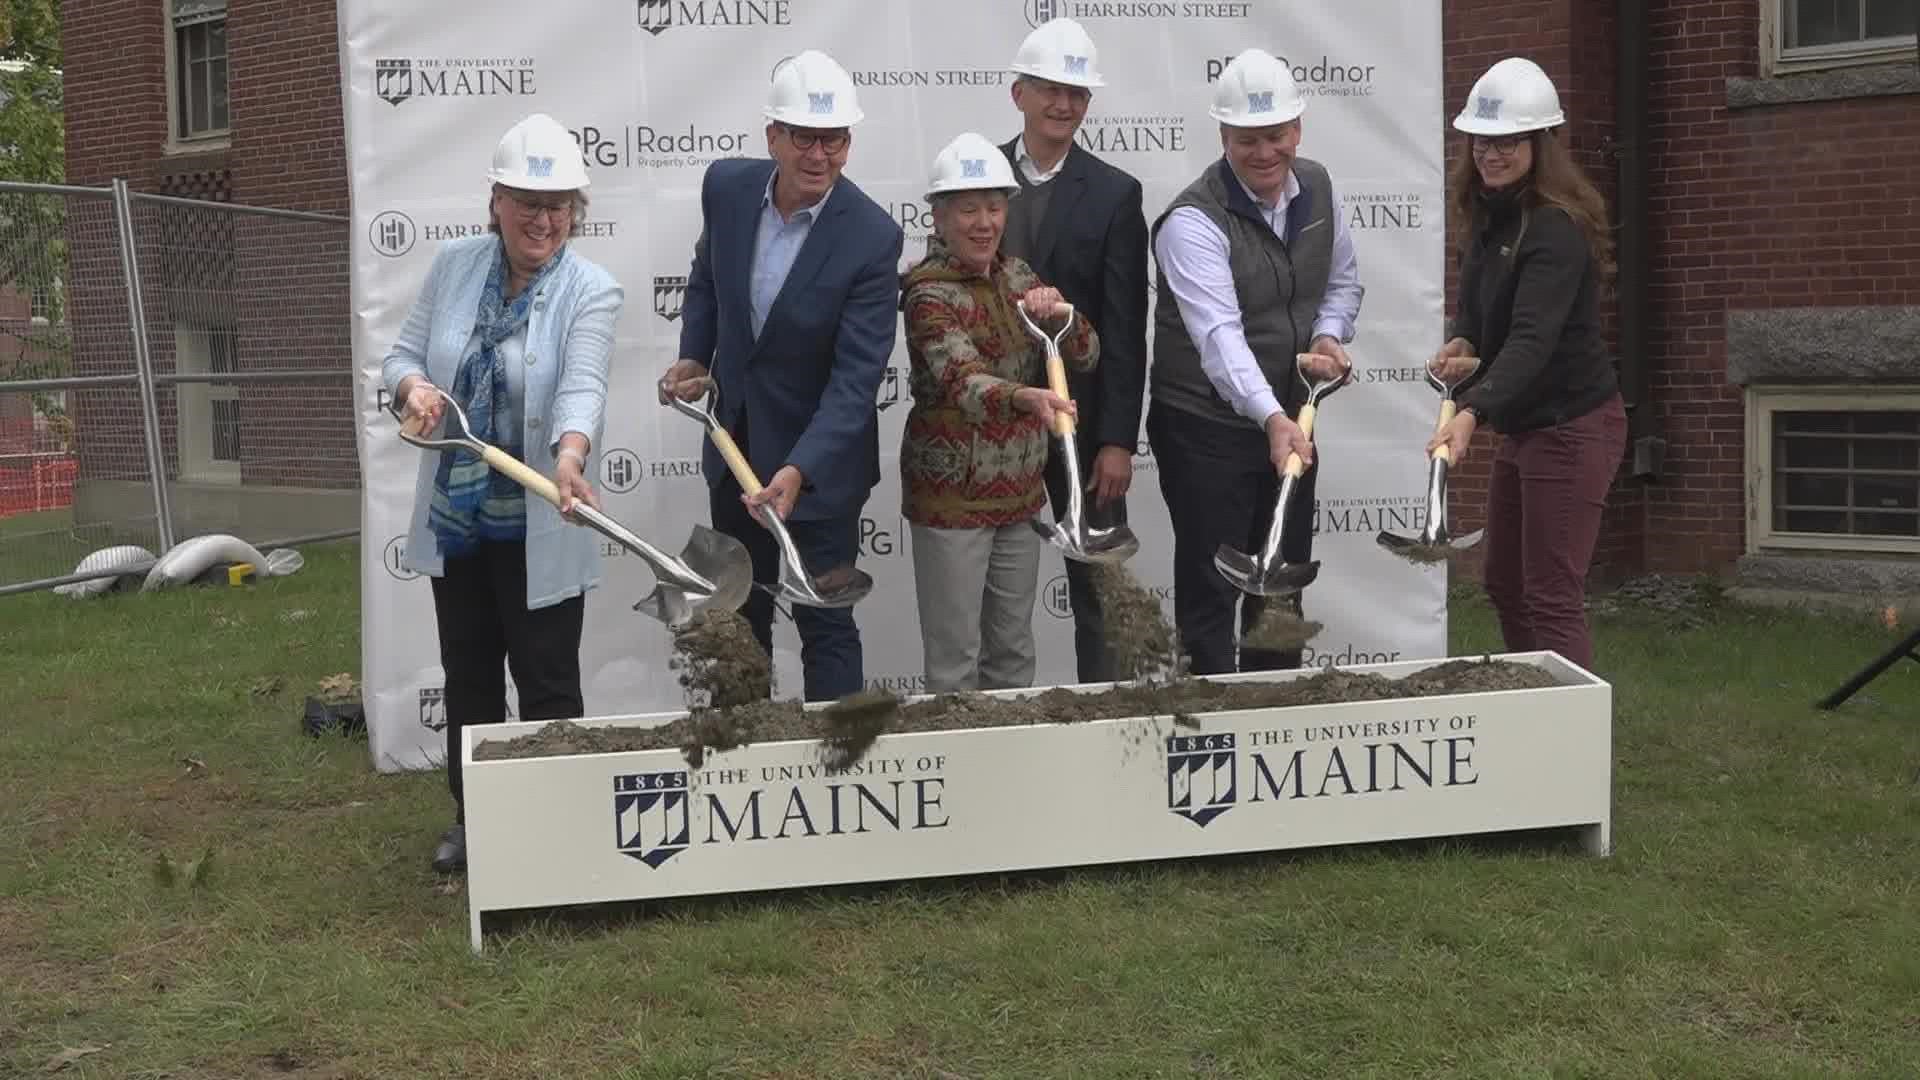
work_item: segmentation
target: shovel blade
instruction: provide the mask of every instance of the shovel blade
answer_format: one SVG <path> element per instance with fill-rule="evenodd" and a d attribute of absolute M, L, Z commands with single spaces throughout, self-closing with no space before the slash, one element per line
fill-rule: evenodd
<path fill-rule="evenodd" d="M 1283 596 L 1301 591 L 1317 578 L 1320 563 L 1316 560 L 1301 564 L 1275 563 L 1262 571 L 1255 559 L 1227 545 L 1222 545 L 1216 552 L 1214 560 L 1216 568 L 1226 580 L 1245 594 L 1264 597 Z"/>
<path fill-rule="evenodd" d="M 1045 523 L 1036 518 L 1030 522 L 1036 532 L 1061 551 L 1065 557 L 1080 562 L 1096 564 L 1119 564 L 1137 554 L 1140 542 L 1127 525 L 1117 525 L 1109 528 L 1085 529 L 1085 544 L 1077 542 L 1072 532 L 1058 523 Z"/>
<path fill-rule="evenodd" d="M 1382 531 L 1376 535 L 1377 544 L 1389 550 L 1398 551 L 1423 546 L 1423 541 L 1421 537 L 1388 531 Z"/>
<path fill-rule="evenodd" d="M 793 577 L 783 571 L 778 594 L 792 603 L 810 607 L 834 609 L 852 607 L 869 594 L 875 585 L 870 574 L 851 565 L 844 565 L 814 576 L 810 579 Z"/>
<path fill-rule="evenodd" d="M 1460 550 L 1466 550 L 1478 544 L 1484 538 L 1484 529 L 1479 529 L 1463 536 L 1449 540 L 1448 543 L 1453 547 Z"/>
<path fill-rule="evenodd" d="M 712 597 L 703 602 L 703 607 L 722 606 L 728 609 L 737 609 L 747 600 L 753 584 L 751 557 L 744 543 L 733 537 L 705 526 L 695 525 L 679 556 L 691 569 L 716 585 L 716 590 Z"/>
<path fill-rule="evenodd" d="M 747 600 L 753 586 L 750 554 L 740 540 L 703 526 L 696 526 L 678 557 L 693 571 L 717 586 L 712 594 L 686 591 L 661 582 L 632 609 L 675 628 L 685 625 L 694 615 L 711 609 L 736 610 Z"/>

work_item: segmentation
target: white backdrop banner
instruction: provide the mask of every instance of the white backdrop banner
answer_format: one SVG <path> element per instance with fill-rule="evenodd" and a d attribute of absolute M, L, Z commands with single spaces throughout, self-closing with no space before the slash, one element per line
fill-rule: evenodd
<path fill-rule="evenodd" d="M 1301 152 L 1328 165 L 1354 232 L 1366 295 L 1353 352 L 1357 380 L 1329 401 L 1315 431 L 1324 461 L 1316 518 L 1322 572 L 1304 602 L 1326 628 L 1307 653 L 1315 665 L 1383 662 L 1445 653 L 1444 570 L 1402 563 L 1374 544 L 1380 528 L 1418 529 L 1424 520 L 1425 443 L 1438 406 L 1419 369 L 1442 333 L 1444 229 L 1440 6 L 1431 0 L 1388 0 L 1360 5 L 1060 0 L 895 0 L 597 0 L 531 8 L 509 0 L 339 1 L 341 52 L 354 236 L 352 294 L 363 476 L 363 678 L 373 756 L 381 770 L 427 767 L 444 754 L 442 688 L 429 586 L 401 566 L 418 451 L 399 441 L 380 389 L 380 366 L 441 242 L 486 228 L 486 166 L 497 138 L 524 114 L 544 110 L 577 134 L 592 170 L 591 211 L 576 250 L 609 269 L 626 287 L 596 478 L 608 512 L 671 551 L 707 516 L 698 426 L 657 406 L 650 386 L 675 356 L 704 168 L 719 157 L 766 155 L 760 107 L 775 63 L 808 47 L 827 51 L 855 75 L 865 115 L 846 170 L 907 232 L 903 266 L 922 257 L 931 220 L 922 192 L 934 153 L 958 132 L 975 129 L 1000 143 L 1019 131 L 1006 65 L 1031 27 L 1059 14 L 1080 20 L 1095 39 L 1108 86 L 1095 92 L 1080 143 L 1143 182 L 1149 220 L 1221 153 L 1216 126 L 1207 116 L 1213 79 L 1238 50 L 1257 45 L 1287 60 L 1309 94 Z M 922 687 L 922 661 L 896 460 L 908 402 L 904 337 L 879 394 L 884 474 L 862 521 L 861 562 L 878 584 L 857 609 L 869 683 L 912 692 Z M 653 585 L 645 564 L 603 544 L 604 585 L 588 595 L 582 661 L 588 714 L 634 713 L 682 706 L 666 628 L 629 610 Z M 1172 608 L 1171 534 L 1150 448 L 1141 436 L 1129 512 L 1143 547 L 1129 567 Z M 1035 613 L 1041 684 L 1073 682 L 1072 636 L 1061 557 L 1048 549 Z M 776 694 L 799 695 L 798 638 L 784 620 L 776 628 Z"/>

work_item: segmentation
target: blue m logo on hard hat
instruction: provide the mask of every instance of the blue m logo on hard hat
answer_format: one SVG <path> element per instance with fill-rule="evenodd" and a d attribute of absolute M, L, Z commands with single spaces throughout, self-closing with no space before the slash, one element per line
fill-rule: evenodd
<path fill-rule="evenodd" d="M 813 114 L 831 114 L 834 110 L 834 102 L 835 94 L 831 92 L 807 92 L 809 112 Z"/>
<path fill-rule="evenodd" d="M 961 159 L 961 170 L 963 178 L 984 178 L 986 174 L 986 159 L 975 158 Z"/>
<path fill-rule="evenodd" d="M 1064 73 L 1074 75 L 1085 75 L 1087 71 L 1088 58 L 1084 56 L 1064 55 L 1063 60 Z"/>
<path fill-rule="evenodd" d="M 1480 96 L 1476 102 L 1476 119 L 1495 120 L 1499 119 L 1503 99 Z"/>
<path fill-rule="evenodd" d="M 550 156 L 541 156 L 527 155 L 526 160 L 526 172 L 529 177 L 538 178 L 546 178 L 551 176 L 554 158 Z"/>
<path fill-rule="evenodd" d="M 1247 93 L 1248 113 L 1266 113 L 1274 111 L 1273 98 L 1273 91 L 1267 91 Z"/>

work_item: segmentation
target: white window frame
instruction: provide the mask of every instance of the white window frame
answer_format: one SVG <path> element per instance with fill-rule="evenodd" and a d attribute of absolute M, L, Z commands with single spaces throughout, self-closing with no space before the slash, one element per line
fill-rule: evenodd
<path fill-rule="evenodd" d="M 1920 411 L 1920 383 L 1864 390 L 1859 385 L 1844 387 L 1752 387 L 1746 392 L 1747 554 L 1759 554 L 1777 550 L 1920 554 L 1920 538 L 1873 537 L 1779 531 L 1773 528 L 1773 416 L 1779 412 L 1816 411 Z"/>
<path fill-rule="evenodd" d="M 238 485 L 241 480 L 240 462 L 214 459 L 213 455 L 215 414 L 214 403 L 239 401 L 239 387 L 232 383 L 183 382 L 175 384 L 176 416 L 181 480 L 190 482 L 231 485 Z M 231 328 L 215 328 L 179 322 L 175 327 L 175 365 L 180 374 L 212 374 L 212 335 L 216 332 L 232 334 Z"/>
<path fill-rule="evenodd" d="M 1914 34 L 1900 37 L 1864 39 L 1857 42 L 1790 48 L 1785 45 L 1786 30 L 1790 22 L 1788 8 L 1798 0 L 1760 0 L 1761 57 L 1764 75 L 1779 75 L 1846 67 L 1914 60 L 1917 42 Z"/>
<path fill-rule="evenodd" d="M 185 60 L 180 54 L 179 41 L 180 20 L 193 20 L 187 24 L 217 21 L 226 22 L 228 17 L 228 0 L 169 0 L 162 7 L 166 45 L 166 96 L 168 104 L 167 150 L 171 153 L 200 152 L 230 147 L 231 137 L 232 103 L 231 93 L 232 77 L 230 46 L 227 60 L 228 102 L 228 126 L 187 135 L 180 134 L 182 104 L 179 87 L 179 70 Z"/>

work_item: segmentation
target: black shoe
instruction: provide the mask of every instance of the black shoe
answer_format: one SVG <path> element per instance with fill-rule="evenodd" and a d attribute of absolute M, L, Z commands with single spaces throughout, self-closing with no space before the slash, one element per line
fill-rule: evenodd
<path fill-rule="evenodd" d="M 444 833 L 434 853 L 432 864 L 434 870 L 444 874 L 452 874 L 464 872 L 466 865 L 466 848 L 463 824 L 455 824 Z"/>

